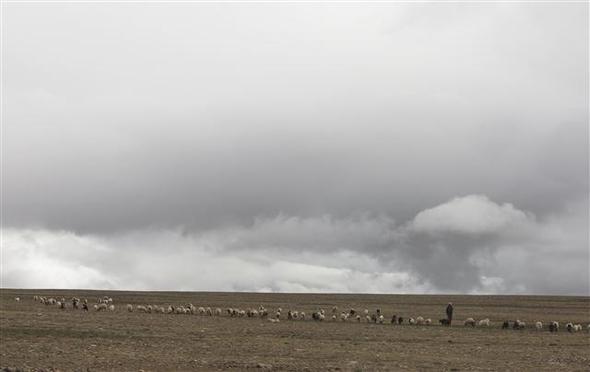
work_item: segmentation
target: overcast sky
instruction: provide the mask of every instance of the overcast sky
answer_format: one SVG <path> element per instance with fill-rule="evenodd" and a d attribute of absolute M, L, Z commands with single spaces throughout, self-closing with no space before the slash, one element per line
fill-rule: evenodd
<path fill-rule="evenodd" d="M 487 4 L 251 4 L 4 4 L 3 26 L 2 225 L 2 287 L 29 287 L 314 292 L 590 294 L 588 125 L 588 3 Z"/>

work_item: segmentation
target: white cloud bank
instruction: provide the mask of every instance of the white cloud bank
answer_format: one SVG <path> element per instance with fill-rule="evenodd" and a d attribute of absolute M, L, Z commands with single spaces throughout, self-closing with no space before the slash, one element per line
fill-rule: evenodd
<path fill-rule="evenodd" d="M 560 215 L 540 220 L 510 204 L 498 204 L 481 195 L 467 195 L 419 212 L 413 220 L 400 224 L 385 216 L 362 215 L 344 219 L 327 216 L 304 218 L 281 215 L 273 218 L 258 218 L 251 226 L 238 226 L 198 231 L 182 229 L 138 230 L 112 235 L 80 235 L 72 232 L 41 229 L 4 228 L 2 232 L 2 287 L 48 288 L 88 288 L 121 289 L 312 292 L 427 293 L 541 293 L 589 295 L 588 215 L 580 205 Z"/>

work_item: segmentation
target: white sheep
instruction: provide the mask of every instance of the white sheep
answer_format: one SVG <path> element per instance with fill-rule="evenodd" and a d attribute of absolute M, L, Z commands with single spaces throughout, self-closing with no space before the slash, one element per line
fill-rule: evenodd
<path fill-rule="evenodd" d="M 108 306 L 108 310 L 110 311 L 114 311 L 115 309 L 115 305 L 111 304 Z"/>
<path fill-rule="evenodd" d="M 414 325 L 416 324 L 416 320 L 413 318 L 409 318 L 409 323 L 410 325 Z"/>
<path fill-rule="evenodd" d="M 535 324 L 535 327 L 537 331 L 541 331 L 543 328 L 543 323 L 541 321 L 537 321 Z"/>
<path fill-rule="evenodd" d="M 424 324 L 426 325 L 430 325 L 432 324 L 432 320 L 431 318 L 427 318 L 426 320 L 425 318 Z"/>
<path fill-rule="evenodd" d="M 97 305 L 95 305 L 95 309 L 98 311 L 107 310 L 107 306 L 106 303 L 101 303 Z"/>
<path fill-rule="evenodd" d="M 522 321 L 518 320 L 515 320 L 513 327 L 515 329 L 519 329 L 521 330 L 526 328 L 526 322 Z"/>
<path fill-rule="evenodd" d="M 419 325 L 423 325 L 424 321 L 424 318 L 422 316 L 418 316 L 416 319 L 416 324 Z"/>
<path fill-rule="evenodd" d="M 552 332 L 558 332 L 559 328 L 559 322 L 555 321 L 552 321 L 549 325 L 549 331 Z"/>
<path fill-rule="evenodd" d="M 215 315 L 217 316 L 221 316 L 222 312 L 223 311 L 219 308 L 216 308 L 215 311 Z"/>
<path fill-rule="evenodd" d="M 305 320 L 306 314 L 305 312 L 301 311 L 299 315 L 300 315 L 300 319 L 303 320 Z"/>
<path fill-rule="evenodd" d="M 574 330 L 575 332 L 582 331 L 582 326 L 579 324 L 575 324 L 574 326 Z"/>
<path fill-rule="evenodd" d="M 476 322 L 475 321 L 473 318 L 467 318 L 464 322 L 464 326 L 470 326 L 475 327 Z"/>
<path fill-rule="evenodd" d="M 356 317 L 357 322 L 360 322 L 361 321 L 361 317 L 362 316 L 358 315 Z"/>
<path fill-rule="evenodd" d="M 212 311 L 211 307 L 207 307 L 206 310 L 207 315 L 211 316 L 213 315 L 213 311 Z"/>
<path fill-rule="evenodd" d="M 378 319 L 378 323 L 381 324 L 385 323 L 384 322 L 384 317 L 381 313 L 381 315 L 379 315 Z"/>
<path fill-rule="evenodd" d="M 269 318 L 268 321 L 272 323 L 276 323 L 280 322 L 280 319 L 276 318 Z"/>
<path fill-rule="evenodd" d="M 13 299 L 17 302 L 20 302 L 20 297 L 15 297 L 15 299 Z"/>
<path fill-rule="evenodd" d="M 365 318 L 366 322 L 369 323 L 372 321 L 371 317 L 368 315 L 366 315 Z"/>
<path fill-rule="evenodd" d="M 199 307 L 198 309 L 198 313 L 201 315 L 205 315 L 206 311 L 204 307 Z"/>
<path fill-rule="evenodd" d="M 486 319 L 483 319 L 478 322 L 478 326 L 483 327 L 489 327 L 490 325 L 490 319 L 488 318 L 484 318 Z"/>

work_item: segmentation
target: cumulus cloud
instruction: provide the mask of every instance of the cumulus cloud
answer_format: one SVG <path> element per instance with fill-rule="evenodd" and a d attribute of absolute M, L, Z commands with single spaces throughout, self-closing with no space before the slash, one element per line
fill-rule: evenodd
<path fill-rule="evenodd" d="M 419 213 L 410 221 L 397 223 L 387 216 L 360 215 L 344 219 L 325 216 L 307 218 L 281 215 L 271 218 L 257 218 L 252 224 L 196 231 L 181 227 L 175 229 L 139 230 L 116 234 L 82 235 L 61 231 L 8 228 L 3 231 L 3 263 L 2 282 L 4 286 L 33 287 L 195 290 L 309 292 L 433 293 L 443 292 L 482 293 L 531 293 L 586 294 L 588 290 L 588 258 L 586 230 L 580 223 L 579 209 L 539 222 L 533 215 L 506 203 L 497 204 L 481 194 L 455 198 Z M 465 212 L 470 218 L 456 217 Z"/>
<path fill-rule="evenodd" d="M 509 228 L 517 229 L 522 228 L 525 223 L 532 219 L 531 215 L 528 216 L 523 212 L 514 208 L 513 204 L 507 203 L 499 205 L 491 201 L 484 195 L 473 195 L 460 198 L 455 198 L 448 202 L 439 206 L 422 211 L 415 217 L 412 223 L 412 228 L 418 232 L 455 232 L 469 234 L 494 233 Z"/>

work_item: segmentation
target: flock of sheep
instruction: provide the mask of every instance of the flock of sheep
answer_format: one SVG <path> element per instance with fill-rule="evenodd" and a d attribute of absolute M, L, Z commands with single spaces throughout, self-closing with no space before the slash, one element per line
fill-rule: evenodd
<path fill-rule="evenodd" d="M 248 308 L 250 309 L 228 308 L 224 311 L 220 308 L 202 307 L 197 307 L 190 303 L 189 304 L 176 306 L 172 305 L 165 306 L 155 305 L 135 305 L 127 304 L 126 308 L 128 312 L 199 315 L 206 316 L 221 316 L 225 313 L 228 317 L 242 317 L 266 319 L 274 324 L 284 319 L 289 320 L 307 320 L 306 312 L 288 310 L 285 316 L 281 307 L 272 312 L 261 305 L 258 309 Z M 311 320 L 318 321 L 330 320 L 344 322 L 349 321 L 385 324 L 385 317 L 380 308 L 371 313 L 367 308 L 358 313 L 354 308 L 339 312 L 335 305 L 329 315 L 323 308 L 311 313 Z M 59 299 L 35 295 L 32 299 L 45 305 L 52 305 L 64 310 L 68 308 L 89 311 L 90 309 L 87 299 L 80 300 L 77 296 L 67 300 L 63 297 Z M 115 306 L 112 298 L 106 296 L 98 298 L 91 308 L 95 311 L 115 311 Z M 474 327 L 492 327 L 492 322 L 488 318 L 477 321 L 473 318 L 468 318 L 463 322 L 463 326 Z M 513 321 L 504 321 L 501 329 L 510 329 L 521 330 L 527 328 L 526 323 L 517 319 Z M 432 319 L 419 316 L 407 318 L 407 324 L 428 326 L 433 323 Z M 564 326 L 569 333 L 583 331 L 583 325 L 569 322 Z M 549 332 L 558 332 L 560 327 L 559 321 L 551 321 L 548 326 Z M 405 319 L 401 316 L 393 315 L 389 323 L 399 325 L 403 324 Z M 537 321 L 534 326 L 537 331 L 544 330 L 543 322 Z M 449 325 L 449 321 L 445 318 L 438 321 L 442 325 Z M 20 298 L 16 296 L 15 301 L 20 303 Z M 590 333 L 590 323 L 586 327 Z"/>

